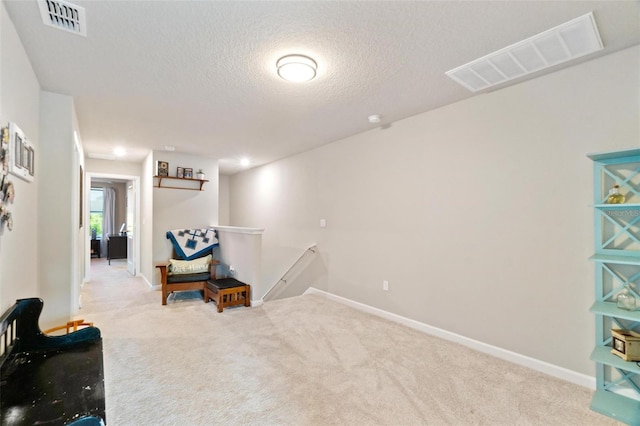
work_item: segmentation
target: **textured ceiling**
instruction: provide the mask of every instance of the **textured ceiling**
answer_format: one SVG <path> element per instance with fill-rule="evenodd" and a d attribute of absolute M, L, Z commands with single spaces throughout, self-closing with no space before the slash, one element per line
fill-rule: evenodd
<path fill-rule="evenodd" d="M 43 89 L 74 96 L 83 142 L 87 154 L 110 154 L 115 146 L 126 147 L 129 161 L 139 161 L 151 150 L 162 150 L 165 145 L 175 145 L 178 152 L 219 158 L 222 173 L 239 171 L 238 158 L 248 155 L 256 166 L 373 128 L 366 116 L 382 114 L 382 125 L 476 95 L 451 81 L 444 73 L 448 70 L 577 17 L 593 10 L 605 50 L 581 60 L 588 60 L 640 43 L 640 9 L 637 1 L 426 1 L 420 2 L 320 1 L 274 2 L 258 1 L 70 1 L 87 9 L 87 38 L 44 26 L 35 0 L 3 1 L 25 47 Z M 313 57 L 319 65 L 317 78 L 305 84 L 288 83 L 276 76 L 275 63 L 279 56 L 297 52 Z M 528 77 L 537 78 L 545 71 Z"/>

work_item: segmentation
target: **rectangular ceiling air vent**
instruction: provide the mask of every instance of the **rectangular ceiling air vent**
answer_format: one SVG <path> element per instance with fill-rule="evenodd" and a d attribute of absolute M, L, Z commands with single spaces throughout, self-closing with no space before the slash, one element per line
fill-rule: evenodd
<path fill-rule="evenodd" d="M 93 153 L 87 153 L 87 158 L 106 160 L 115 160 L 116 158 L 115 154 L 94 153 Z"/>
<path fill-rule="evenodd" d="M 85 9 L 62 0 L 38 0 L 38 4 L 44 24 L 56 28 L 87 37 Z"/>
<path fill-rule="evenodd" d="M 592 12 L 582 16 L 478 59 L 444 73 L 469 90 L 475 92 L 578 58 L 603 49 L 603 45 Z"/>

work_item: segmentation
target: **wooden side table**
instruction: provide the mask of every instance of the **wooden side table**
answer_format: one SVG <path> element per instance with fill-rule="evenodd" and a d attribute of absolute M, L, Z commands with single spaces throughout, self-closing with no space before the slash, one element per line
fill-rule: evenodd
<path fill-rule="evenodd" d="M 92 239 L 91 242 L 91 257 L 97 256 L 99 259 L 101 256 L 101 250 L 100 243 L 101 241 L 97 239 Z"/>
<path fill-rule="evenodd" d="M 250 308 L 250 285 L 241 282 L 233 278 L 221 278 L 207 281 L 204 292 L 205 292 L 204 300 L 206 304 L 210 299 L 216 303 L 218 312 L 221 313 L 224 307 L 243 305 Z"/>

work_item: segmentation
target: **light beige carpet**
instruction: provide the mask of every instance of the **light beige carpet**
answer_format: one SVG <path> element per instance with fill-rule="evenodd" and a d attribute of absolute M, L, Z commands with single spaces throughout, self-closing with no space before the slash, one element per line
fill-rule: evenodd
<path fill-rule="evenodd" d="M 160 294 L 126 272 L 125 262 L 95 260 L 92 267 L 92 281 L 84 286 L 81 318 L 92 321 L 101 329 L 104 340 L 107 422 L 109 426 L 132 425 L 536 425 L 608 425 L 617 423 L 589 410 L 591 391 L 350 308 L 319 296 L 304 296 L 269 302 L 258 308 L 228 308 L 219 315 L 213 303 L 205 304 L 191 292 L 170 299 L 168 306 L 161 306 Z"/>

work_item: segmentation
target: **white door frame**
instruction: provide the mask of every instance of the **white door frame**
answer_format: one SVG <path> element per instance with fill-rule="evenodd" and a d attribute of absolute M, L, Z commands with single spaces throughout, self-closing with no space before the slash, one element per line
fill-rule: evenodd
<path fill-rule="evenodd" d="M 140 231 L 135 226 L 136 205 L 135 201 L 137 197 L 136 193 L 138 190 L 134 181 L 127 181 L 126 186 L 126 215 L 127 231 L 131 228 L 132 232 L 127 232 L 127 268 L 128 272 L 133 275 L 136 275 L 139 267 L 136 263 L 134 255 L 134 251 L 133 247 L 136 240 L 136 234 Z M 131 216 L 131 222 L 129 219 Z"/>
<path fill-rule="evenodd" d="M 140 276 L 140 227 L 141 223 L 140 218 L 140 176 L 87 172 L 86 179 L 84 211 L 85 218 L 84 223 L 89 224 L 90 202 L 90 191 L 93 179 L 98 178 L 116 179 L 128 181 L 132 181 L 134 185 L 135 193 L 134 238 L 133 244 L 134 250 L 134 254 L 133 258 L 135 263 L 136 276 Z M 85 273 L 84 282 L 90 281 L 91 250 L 85 250 Z M 85 226 L 85 241 L 90 241 L 90 226 Z"/>

